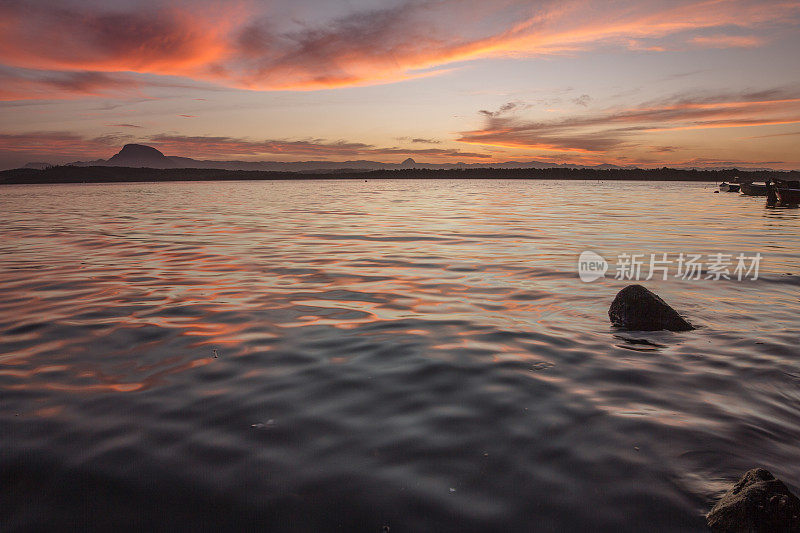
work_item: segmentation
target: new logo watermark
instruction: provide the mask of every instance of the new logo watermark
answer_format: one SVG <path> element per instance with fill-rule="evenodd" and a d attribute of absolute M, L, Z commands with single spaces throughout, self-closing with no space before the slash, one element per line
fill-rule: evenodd
<path fill-rule="evenodd" d="M 581 281 L 586 282 L 591 282 L 605 276 L 609 266 L 607 261 L 600 255 L 592 251 L 585 251 L 580 254 L 578 262 L 578 270 Z"/>
<path fill-rule="evenodd" d="M 687 253 L 667 253 L 659 252 L 650 254 L 622 253 L 617 256 L 614 279 L 623 280 L 679 279 L 684 280 L 757 280 L 762 256 L 759 252 L 749 256 L 743 253 L 736 254 L 720 253 L 699 254 Z M 578 258 L 578 274 L 582 282 L 591 282 L 606 276 L 610 267 L 607 260 L 593 251 L 583 251 Z"/>

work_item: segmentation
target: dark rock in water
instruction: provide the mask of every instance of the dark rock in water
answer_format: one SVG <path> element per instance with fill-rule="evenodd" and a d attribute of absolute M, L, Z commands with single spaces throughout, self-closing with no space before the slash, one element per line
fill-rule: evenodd
<path fill-rule="evenodd" d="M 712 530 L 719 533 L 735 533 L 800 532 L 800 499 L 789 491 L 785 484 L 776 478 L 768 470 L 757 468 L 745 473 L 741 478 L 722 498 L 707 515 L 707 523 Z"/>
<path fill-rule="evenodd" d="M 641 285 L 629 285 L 617 294 L 608 311 L 610 320 L 614 325 L 628 330 L 645 331 L 667 330 L 674 331 L 687 331 L 695 328 L 683 318 L 672 308 L 659 297 Z"/>

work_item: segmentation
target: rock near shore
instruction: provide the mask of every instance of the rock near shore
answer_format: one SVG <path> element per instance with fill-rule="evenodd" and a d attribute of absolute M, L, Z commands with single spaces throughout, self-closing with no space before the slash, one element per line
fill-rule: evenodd
<path fill-rule="evenodd" d="M 784 483 L 777 479 L 768 470 L 757 468 L 748 471 L 740 479 L 722 498 L 707 515 L 708 526 L 716 533 L 800 533 L 800 499 L 790 492 Z"/>
<path fill-rule="evenodd" d="M 655 331 L 659 330 L 686 331 L 694 329 L 694 327 L 658 296 L 641 285 L 629 285 L 620 291 L 616 296 L 609 309 L 609 317 L 613 325 L 632 331 Z"/>

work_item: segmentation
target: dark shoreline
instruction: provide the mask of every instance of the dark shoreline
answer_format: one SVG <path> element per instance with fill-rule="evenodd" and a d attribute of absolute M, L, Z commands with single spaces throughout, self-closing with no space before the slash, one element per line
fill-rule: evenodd
<path fill-rule="evenodd" d="M 538 169 L 508 169 L 490 168 L 468 169 L 410 169 L 362 171 L 345 169 L 331 172 L 295 172 L 228 170 L 192 168 L 182 169 L 166 169 L 96 166 L 97 167 L 57 166 L 44 169 L 17 169 L 0 171 L 0 184 L 110 183 L 117 182 L 272 180 L 367 179 L 543 179 L 566 180 L 662 181 L 710 182 L 728 181 L 738 176 L 758 181 L 768 178 L 779 178 L 786 179 L 790 176 L 800 176 L 799 171 L 745 171 L 733 169 L 719 170 L 693 170 L 662 168 L 658 169 L 573 169 L 558 168 Z"/>

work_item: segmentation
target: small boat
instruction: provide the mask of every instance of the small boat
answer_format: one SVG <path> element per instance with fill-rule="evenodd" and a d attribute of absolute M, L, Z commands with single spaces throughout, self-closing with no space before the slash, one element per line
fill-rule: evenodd
<path fill-rule="evenodd" d="M 741 182 L 740 185 L 740 191 L 742 195 L 753 196 L 767 196 L 767 187 L 766 183 Z"/>
<path fill-rule="evenodd" d="M 731 184 L 724 182 L 722 182 L 719 186 L 719 190 L 722 192 L 739 192 L 740 188 L 740 186 L 736 184 Z"/>
<path fill-rule="evenodd" d="M 775 193 L 777 197 L 777 205 L 782 206 L 796 206 L 800 205 L 800 181 L 794 180 L 775 180 Z"/>

